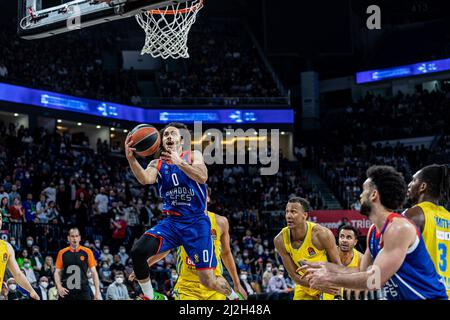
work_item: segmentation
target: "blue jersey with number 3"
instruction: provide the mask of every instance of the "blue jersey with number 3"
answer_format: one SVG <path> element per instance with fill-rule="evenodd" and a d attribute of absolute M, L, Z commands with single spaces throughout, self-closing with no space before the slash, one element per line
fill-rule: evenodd
<path fill-rule="evenodd" d="M 187 220 L 202 215 L 206 215 L 206 184 L 201 184 L 188 177 L 178 166 L 169 164 L 162 160 L 158 160 L 158 172 L 157 185 L 159 190 L 160 196 L 163 200 L 163 213 L 172 216 L 176 216 L 183 220 Z M 189 163 L 191 163 L 191 152 L 188 151 L 181 154 L 182 158 Z"/>

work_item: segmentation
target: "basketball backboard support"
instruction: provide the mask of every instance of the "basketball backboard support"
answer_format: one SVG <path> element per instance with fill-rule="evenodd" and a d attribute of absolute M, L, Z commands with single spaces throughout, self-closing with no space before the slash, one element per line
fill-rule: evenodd
<path fill-rule="evenodd" d="M 112 0 L 109 4 L 95 0 L 19 0 L 18 27 L 18 34 L 21 38 L 28 39 L 36 39 L 43 38 L 111 21 L 132 17 L 143 11 L 164 7 L 172 4 L 185 2 L 188 0 Z"/>

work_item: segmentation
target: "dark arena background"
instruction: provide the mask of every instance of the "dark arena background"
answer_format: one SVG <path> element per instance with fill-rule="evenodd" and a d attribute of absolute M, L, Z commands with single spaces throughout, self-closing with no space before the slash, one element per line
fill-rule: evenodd
<path fill-rule="evenodd" d="M 128 279 L 134 268 L 130 250 L 144 232 L 166 219 L 157 185 L 141 185 L 132 173 L 125 154 L 125 138 L 136 125 L 146 123 L 160 129 L 172 122 L 183 122 L 194 131 L 194 121 L 202 121 L 202 130 L 219 129 L 224 139 L 219 147 L 245 157 L 245 163 L 228 162 L 209 164 L 207 185 L 212 190 L 208 210 L 228 218 L 231 251 L 240 281 L 250 300 L 293 300 L 295 285 L 274 245 L 274 237 L 286 226 L 285 209 L 289 198 L 296 196 L 307 199 L 311 207 L 307 219 L 330 229 L 338 241 L 338 229 L 343 225 L 352 225 L 357 231 L 357 250 L 364 253 L 371 221 L 360 213 L 360 197 L 368 168 L 373 165 L 389 165 L 402 173 L 407 185 L 418 170 L 430 164 L 448 165 L 450 161 L 450 13 L 447 2 L 421 0 L 387 1 L 338 1 L 206 0 L 188 34 L 188 58 L 163 58 L 141 53 L 146 35 L 133 16 L 139 9 L 129 0 L 123 10 L 130 10 L 130 17 L 113 21 L 116 14 L 107 4 L 84 3 L 88 9 L 104 4 L 105 11 L 81 18 L 81 30 L 51 34 L 59 25 L 49 25 L 64 9 L 38 17 L 36 12 L 79 1 L 50 0 L 5 2 L 0 13 L 0 209 L 2 216 L 1 238 L 12 246 L 18 266 L 43 300 L 57 300 L 59 295 L 54 276 L 58 252 L 69 245 L 67 235 L 71 227 L 78 227 L 82 245 L 92 251 L 100 282 L 100 298 L 104 300 L 134 300 L 144 298 L 139 283 Z M 178 275 L 177 250 L 173 250 L 150 268 L 153 289 L 172 300 Z M 6 268 L 0 300 L 31 300 L 26 289 L 17 286 L 11 271 Z M 268 151 L 279 155 L 279 168 L 274 174 L 260 175 L 262 165 L 255 148 L 265 141 Z M 244 138 L 227 139 L 226 129 L 256 130 Z M 215 143 L 205 134 L 192 145 L 204 150 Z M 43 25 L 39 31 L 20 29 L 25 20 Z M 123 278 L 126 293 L 114 294 L 118 276 Z M 263 136 L 262 129 L 279 132 L 279 140 L 274 151 L 274 136 Z M 154 157 L 138 158 L 144 169 Z M 406 198 L 398 213 L 414 205 Z M 378 27 L 376 11 L 366 12 L 371 4 L 379 7 Z M 224 267 L 223 276 L 232 284 L 231 274 Z M 97 23 L 84 28 L 89 18 Z M 443 255 L 444 262 L 450 260 L 450 254 Z"/>

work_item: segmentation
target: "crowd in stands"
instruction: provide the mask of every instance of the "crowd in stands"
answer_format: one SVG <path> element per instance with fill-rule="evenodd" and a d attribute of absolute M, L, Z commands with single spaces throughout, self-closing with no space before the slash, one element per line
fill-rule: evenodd
<path fill-rule="evenodd" d="M 191 58 L 185 61 L 185 72 L 161 72 L 159 78 L 163 97 L 203 97 L 207 98 L 228 97 L 280 97 L 281 95 L 257 51 L 255 46 L 240 22 L 206 20 L 199 19 L 192 28 L 188 44 Z"/>
<path fill-rule="evenodd" d="M 121 52 L 114 45 L 127 36 L 127 32 L 137 32 L 120 28 L 111 29 L 104 26 L 98 27 L 95 32 L 90 28 L 64 34 L 60 36 L 30 41 L 19 38 L 14 27 L 15 21 L 1 24 L 0 33 L 0 81 L 41 89 L 100 100 L 132 104 L 140 104 L 145 93 L 141 92 L 138 86 L 138 76 L 135 70 L 123 70 L 120 65 L 105 66 L 105 55 L 120 56 Z M 190 59 L 182 62 L 185 66 L 184 71 L 168 72 L 161 70 L 158 81 L 162 96 L 171 98 L 196 97 L 218 98 L 232 97 L 227 103 L 234 104 L 239 102 L 239 97 L 281 97 L 280 93 L 247 33 L 235 23 L 219 21 L 199 20 L 192 30 L 189 40 Z"/>
<path fill-rule="evenodd" d="M 52 275 L 57 252 L 67 246 L 67 231 L 70 226 L 78 226 L 82 236 L 82 245 L 91 248 L 97 261 L 104 299 L 110 299 L 112 295 L 127 297 L 118 287 L 126 286 L 128 297 L 134 298 L 140 294 L 139 286 L 127 280 L 132 270 L 132 263 L 129 252 L 134 242 L 146 230 L 165 217 L 161 214 L 162 205 L 155 186 L 140 186 L 129 169 L 124 155 L 111 152 L 106 143 L 98 143 L 95 150 L 89 148 L 85 139 L 74 140 L 68 133 L 63 135 L 40 128 L 34 130 L 0 122 L 0 209 L 2 213 L 3 225 L 16 252 L 19 264 L 32 284 L 37 287 L 46 283 L 52 288 L 54 284 Z M 274 252 L 273 237 L 280 230 L 273 227 L 283 223 L 283 216 L 270 220 L 270 210 L 284 210 L 285 200 L 292 194 L 308 197 L 315 208 L 324 205 L 319 192 L 308 185 L 308 179 L 297 165 L 282 160 L 278 174 L 273 176 L 260 176 L 257 168 L 250 166 L 210 166 L 208 183 L 213 192 L 209 209 L 228 218 L 230 223 L 232 251 L 246 287 L 252 293 L 263 293 L 269 290 L 273 291 L 282 281 L 269 286 L 269 274 L 276 276 L 282 274 L 288 285 L 292 285 L 287 278 L 287 273 L 276 269 L 280 264 Z M 176 274 L 175 265 L 176 255 L 175 251 L 151 268 L 155 289 L 170 296 Z M 10 299 L 27 297 L 7 276 L 4 291 Z M 290 291 L 283 283 L 281 292 Z M 53 291 L 45 294 L 49 297 L 56 297 Z"/>
<path fill-rule="evenodd" d="M 127 34 L 119 29 L 113 30 L 103 27 L 95 32 L 91 29 L 70 32 L 60 36 L 29 41 L 19 38 L 16 33 L 15 22 L 7 18 L 0 26 L 0 82 L 5 82 L 72 95 L 113 102 L 131 103 L 131 97 L 141 95 L 137 83 L 137 77 L 133 70 L 123 70 L 117 66 L 115 71 L 110 71 L 104 68 L 104 53 L 116 54 L 114 44 Z"/>
<path fill-rule="evenodd" d="M 448 163 L 450 158 L 448 155 L 449 147 L 448 128 L 447 124 L 450 120 L 450 113 L 447 109 L 450 98 L 450 88 L 447 84 L 443 83 L 431 91 L 423 90 L 418 88 L 414 94 L 404 94 L 400 91 L 394 96 L 381 96 L 368 93 L 365 97 L 339 111 L 333 110 L 324 118 L 325 128 L 322 133 L 327 136 L 328 143 L 315 146 L 314 159 L 318 170 L 338 197 L 345 208 L 359 209 L 359 197 L 366 170 L 371 164 L 379 164 L 392 165 L 404 174 L 407 181 L 419 169 L 430 162 Z M 443 136 L 439 139 L 440 143 L 433 150 L 434 145 L 407 146 L 397 140 L 404 138 L 422 137 L 431 135 L 433 142 L 435 137 Z"/>

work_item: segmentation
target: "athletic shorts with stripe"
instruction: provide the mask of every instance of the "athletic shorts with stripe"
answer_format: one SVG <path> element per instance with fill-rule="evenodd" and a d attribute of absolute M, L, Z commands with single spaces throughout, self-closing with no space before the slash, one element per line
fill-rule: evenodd
<path fill-rule="evenodd" d="M 160 240 L 160 244 L 157 253 L 159 253 L 174 249 L 180 246 L 183 246 L 189 257 L 194 263 L 197 270 L 208 269 L 215 269 L 217 264 L 214 246 L 211 234 L 211 224 L 209 218 L 206 214 L 200 214 L 187 221 L 180 221 L 177 217 L 169 216 L 165 218 L 152 228 L 145 232 L 146 235 L 152 236 Z"/>

